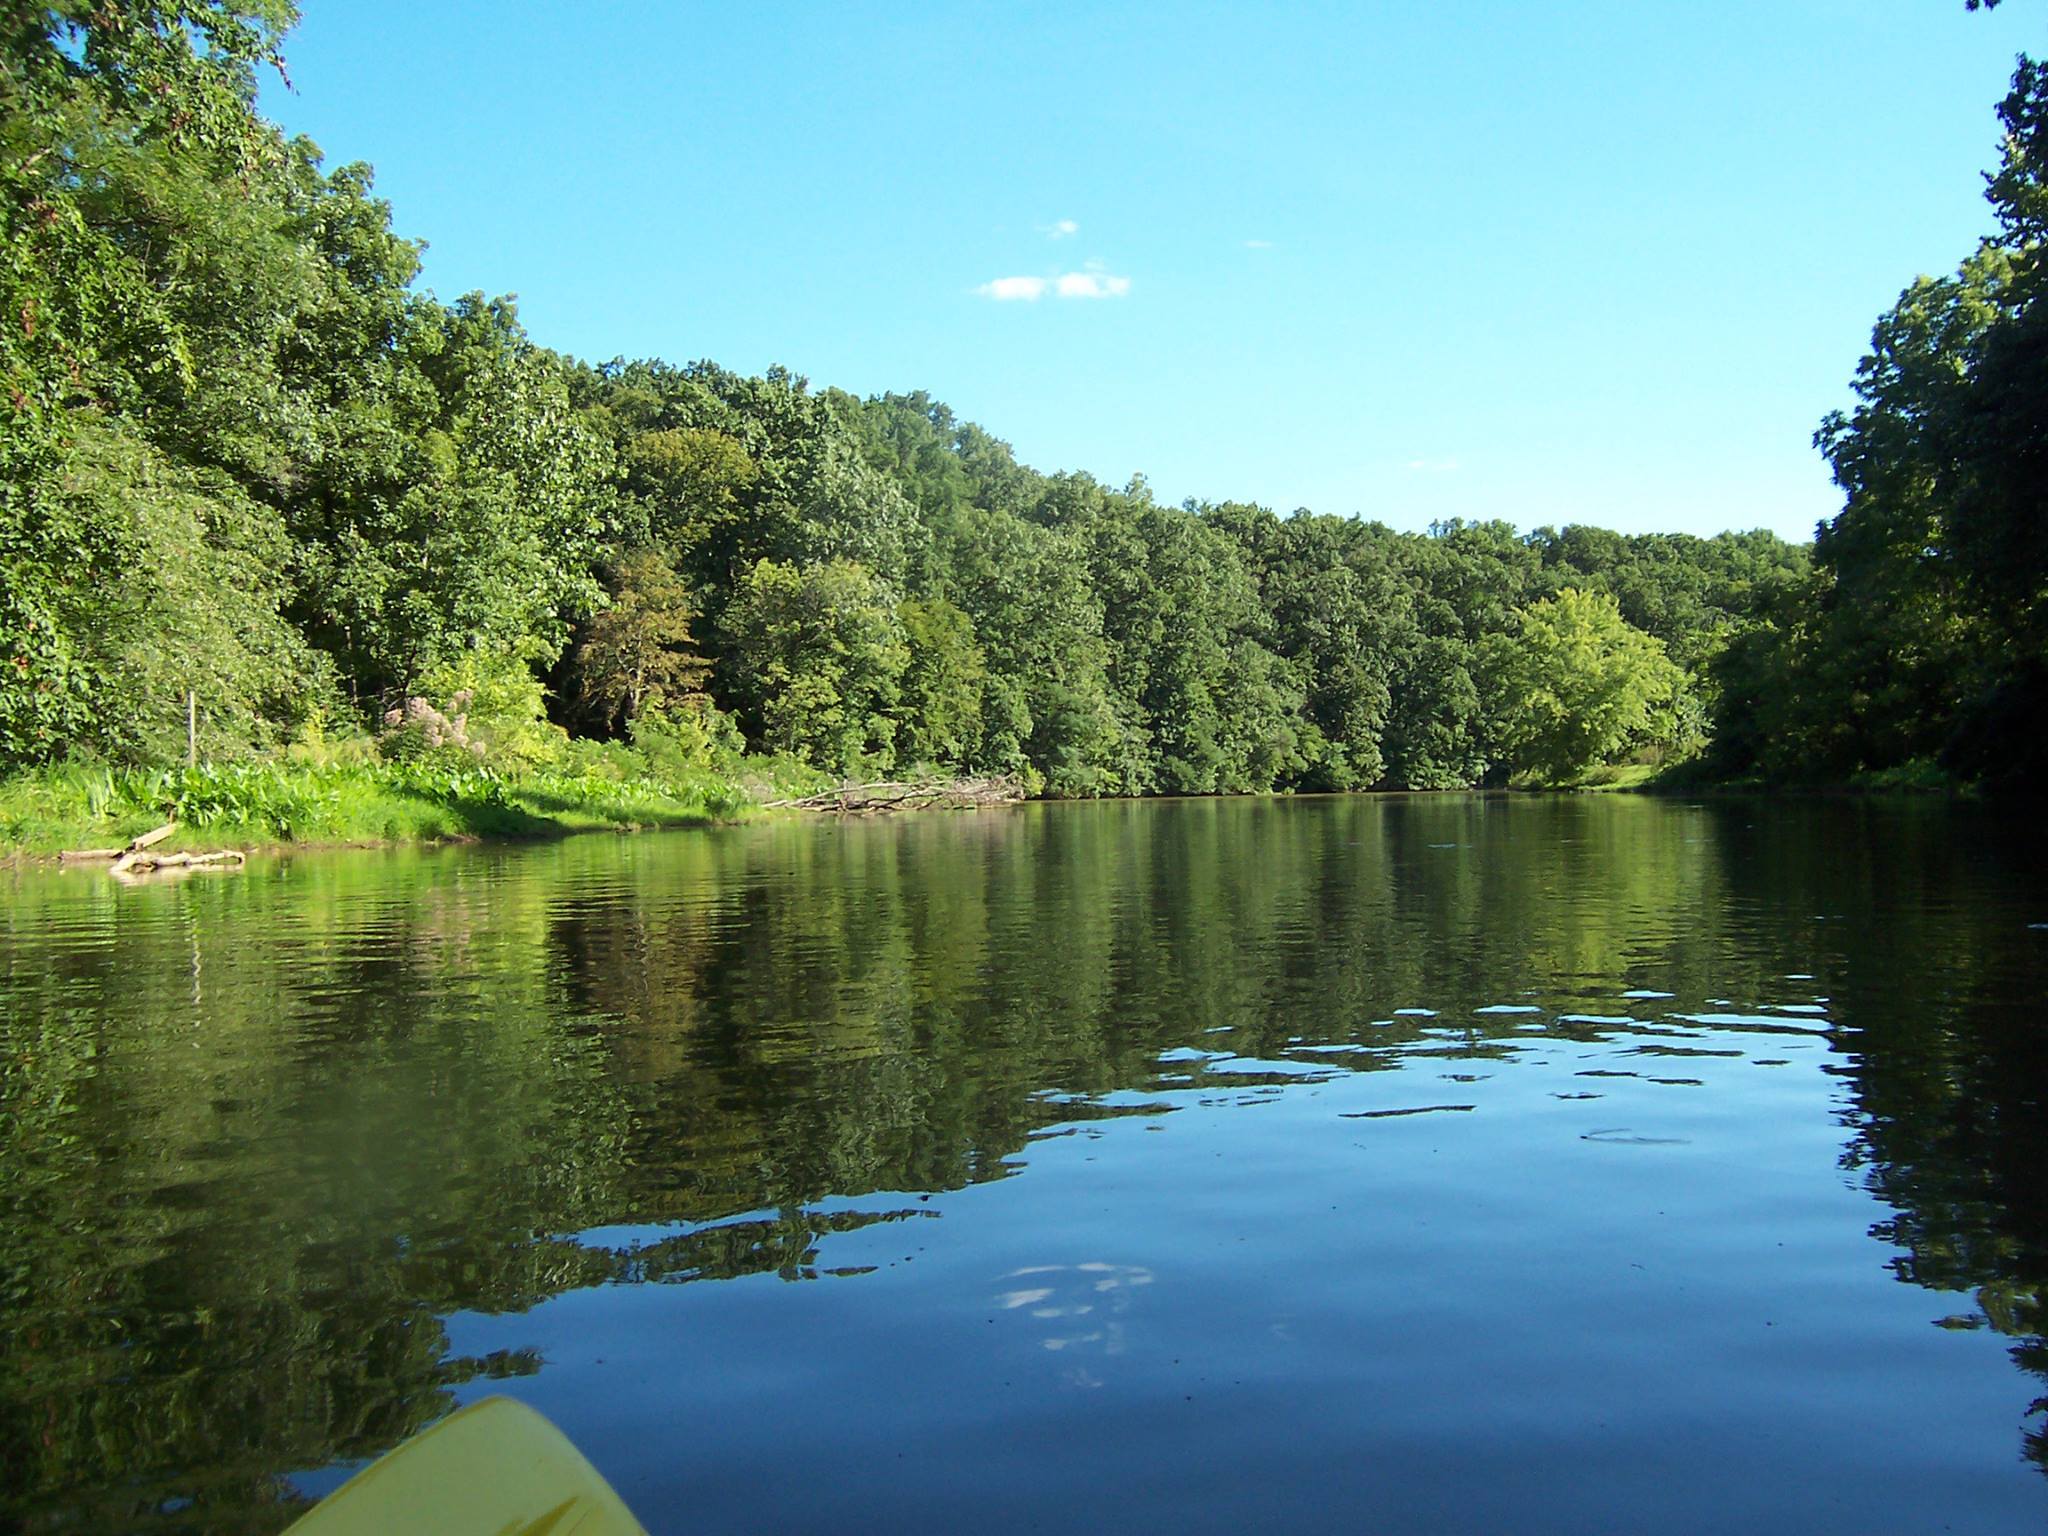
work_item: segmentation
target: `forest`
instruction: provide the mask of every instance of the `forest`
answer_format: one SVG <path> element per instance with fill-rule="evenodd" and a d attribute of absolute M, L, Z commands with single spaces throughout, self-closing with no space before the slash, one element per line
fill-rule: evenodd
<path fill-rule="evenodd" d="M 1626 782 L 2039 785 L 2048 694 L 2048 532 L 2038 501 L 2048 478 L 2048 327 L 2040 301 L 2048 155 L 2048 68 L 2022 58 L 1999 114 L 2005 147 L 1988 184 L 1994 229 L 1951 276 L 1916 280 L 1877 324 L 1847 411 L 1817 432 L 1846 500 L 1809 548 L 1760 532 L 1697 537 L 1451 521 L 1414 534 L 1359 516 L 1155 498 L 1141 478 L 1119 487 L 1021 465 L 1005 443 L 921 391 L 859 398 L 778 368 L 752 378 L 707 362 L 579 361 L 526 334 L 510 298 L 439 299 L 419 286 L 422 245 L 395 230 L 365 164 L 328 162 L 257 112 L 258 72 L 283 68 L 288 0 L 66 0 L 6 10 L 0 68 L 0 765 L 14 803 L 183 801 L 282 769 L 484 789 L 544 777 L 559 796 L 710 793 L 768 762 L 780 773 L 862 778 L 921 770 L 1015 775 L 1031 793 L 1066 797 Z"/>

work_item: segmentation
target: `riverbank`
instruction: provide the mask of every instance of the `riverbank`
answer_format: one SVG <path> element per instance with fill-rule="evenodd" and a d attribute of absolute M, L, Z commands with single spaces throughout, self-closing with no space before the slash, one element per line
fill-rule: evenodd
<path fill-rule="evenodd" d="M 862 813 L 907 807 L 837 804 L 834 798 L 882 789 L 908 791 L 911 804 L 1009 803 L 1024 797 L 1022 787 L 1005 780 L 933 780 L 884 785 L 831 784 L 825 774 L 782 760 L 746 758 L 715 771 L 674 778 L 554 770 L 520 771 L 433 763 L 259 763 L 142 770 L 67 767 L 0 779 L 0 864 L 54 860 L 67 851 L 116 848 L 169 821 L 177 829 L 157 846 L 165 853 L 233 848 L 244 851 L 544 839 L 584 832 L 654 830 L 730 822 L 770 806 Z M 1641 764 L 1600 770 L 1569 786 L 1516 786 L 1508 792 L 1690 794 L 1939 794 L 1974 798 L 1975 786 L 1882 774 L 1832 786 L 1777 786 L 1756 782 L 1711 782 Z"/>
<path fill-rule="evenodd" d="M 1861 770 L 1842 777 L 1786 777 L 1749 773 L 1734 775 L 1716 774 L 1706 761 L 1694 759 L 1649 773 L 1633 783 L 1590 785 L 1584 787 L 1625 788 L 1651 794 L 1685 795 L 1731 795 L 1887 797 L 1908 796 L 1972 800 L 2004 792 L 2009 788 L 1957 773 L 1924 758 L 1887 768 Z"/>
<path fill-rule="evenodd" d="M 679 780 L 552 771 L 510 772 L 475 766 L 411 763 L 304 764 L 283 762 L 150 770 L 50 769 L 0 780 L 0 862 L 52 858 L 65 851 L 119 845 L 169 820 L 178 826 L 162 850 L 380 845 L 453 841 L 528 840 L 599 830 L 634 830 L 701 825 L 736 819 L 785 784 L 781 777 L 707 774 Z"/>

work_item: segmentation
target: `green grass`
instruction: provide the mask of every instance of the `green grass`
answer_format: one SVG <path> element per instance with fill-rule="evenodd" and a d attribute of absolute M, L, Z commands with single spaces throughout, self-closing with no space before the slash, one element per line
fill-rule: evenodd
<path fill-rule="evenodd" d="M 1696 758 L 1659 772 L 1644 788 L 1653 792 L 1682 794 L 1907 796 L 1920 795 L 1979 798 L 1984 792 L 1980 784 L 1957 776 L 1929 759 L 1916 759 L 1888 769 L 1859 771 L 1846 777 L 1813 777 L 1778 779 L 1752 774 L 1726 778 L 1714 776 L 1710 760 Z"/>
<path fill-rule="evenodd" d="M 1626 763 L 1614 765 L 1602 765 L 1589 770 L 1569 787 L 1584 791 L 1601 792 L 1634 790 L 1652 782 L 1664 771 L 1661 765 L 1646 763 Z"/>
<path fill-rule="evenodd" d="M 180 826 L 165 848 L 249 847 L 288 844 L 348 844 L 534 838 L 587 830 L 671 827 L 734 819 L 752 803 L 746 788 L 728 778 L 705 774 L 670 777 L 610 775 L 590 768 L 507 773 L 480 766 L 440 763 L 264 763 L 127 770 L 70 766 L 48 769 L 0 781 L 0 854 L 50 854 L 67 849 L 114 847 L 170 819 Z"/>

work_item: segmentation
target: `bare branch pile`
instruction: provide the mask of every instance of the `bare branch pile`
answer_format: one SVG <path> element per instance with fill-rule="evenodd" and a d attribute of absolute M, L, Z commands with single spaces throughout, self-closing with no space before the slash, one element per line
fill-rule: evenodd
<path fill-rule="evenodd" d="M 949 809 L 980 809 L 1020 802 L 1026 797 L 1022 783 L 1005 776 L 876 782 L 844 784 L 818 794 L 769 802 L 769 807 L 849 815 L 869 815 L 912 810 Z"/>
<path fill-rule="evenodd" d="M 115 878 L 128 878 L 161 871 L 229 866 L 238 867 L 246 863 L 246 856 L 242 851 L 229 849 L 204 852 L 155 852 L 156 846 L 170 837 L 178 828 L 173 820 L 133 839 L 125 848 L 69 850 L 59 854 L 60 862 L 107 862 Z"/>

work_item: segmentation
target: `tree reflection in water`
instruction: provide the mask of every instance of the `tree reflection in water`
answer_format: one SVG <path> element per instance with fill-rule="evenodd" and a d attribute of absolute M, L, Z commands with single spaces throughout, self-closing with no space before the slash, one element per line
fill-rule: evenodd
<path fill-rule="evenodd" d="M 1071 805 L 853 826 L 796 824 L 526 849 L 295 857 L 229 880 L 129 891 L 79 875 L 14 872 L 0 921 L 0 1520 L 33 1528 L 275 1530 L 295 1512 L 288 1474 L 373 1457 L 449 1409 L 462 1383 L 541 1369 L 533 1353 L 451 1354 L 448 1316 L 510 1313 L 585 1287 L 828 1274 L 834 1235 L 933 1215 L 922 1197 L 1016 1174 L 1033 1138 L 1114 1117 L 1269 1099 L 1330 1077 L 1432 1060 L 1502 1071 L 1531 1029 L 1589 1042 L 1646 1027 L 1646 1050 L 1710 1049 L 1670 1037 L 1714 998 L 1771 999 L 1791 1035 L 1825 1042 L 1847 1093 L 1847 1165 L 1892 1212 L 1873 1231 L 1902 1281 L 1959 1293 L 1954 1326 L 1998 1330 L 2020 1367 L 2048 1379 L 2041 1284 L 2048 1275 L 2048 1037 L 2037 1024 L 2048 936 L 2039 930 L 2041 834 L 1989 809 L 1947 806 L 1471 797 Z M 1107 1258 L 1005 1273 L 996 1301 L 1086 1376 L 1117 1354 L 1153 1274 Z M 2028 1455 L 2048 1467 L 2039 1403 L 2024 1432 Z"/>

